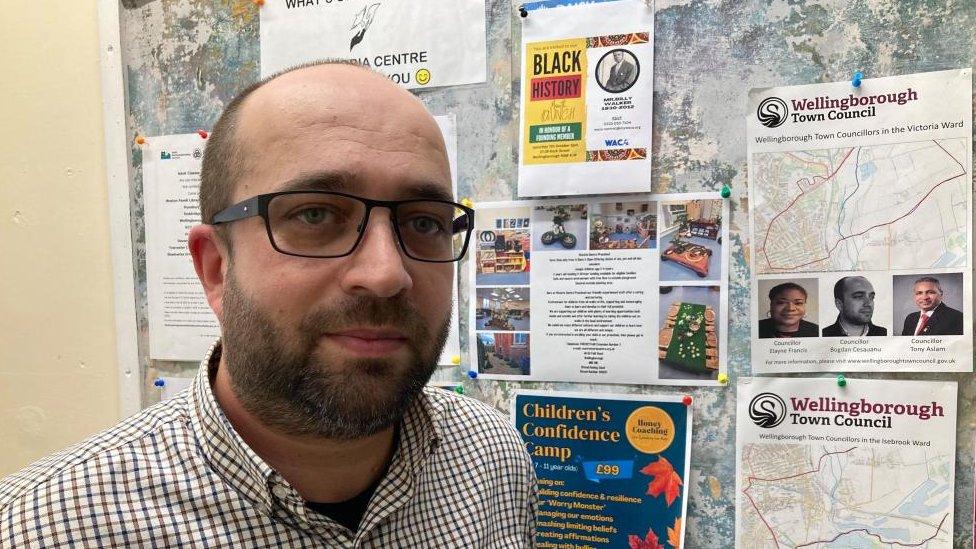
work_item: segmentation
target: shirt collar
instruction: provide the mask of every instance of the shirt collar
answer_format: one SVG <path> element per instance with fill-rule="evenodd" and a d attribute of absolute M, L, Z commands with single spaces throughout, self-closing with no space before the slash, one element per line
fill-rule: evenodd
<path fill-rule="evenodd" d="M 219 364 L 222 344 L 218 339 L 211 347 L 201 364 L 190 393 L 191 423 L 198 445 L 211 468 L 232 487 L 266 514 L 270 514 L 273 507 L 274 496 L 271 491 L 272 484 L 285 484 L 284 480 L 247 445 L 227 419 L 213 393 L 211 383 Z M 443 436 L 443 401 L 429 394 L 426 388 L 412 402 L 400 426 L 399 442 L 386 476 L 381 482 L 380 490 L 387 484 L 408 496 L 412 490 L 413 478 L 419 475 Z"/>

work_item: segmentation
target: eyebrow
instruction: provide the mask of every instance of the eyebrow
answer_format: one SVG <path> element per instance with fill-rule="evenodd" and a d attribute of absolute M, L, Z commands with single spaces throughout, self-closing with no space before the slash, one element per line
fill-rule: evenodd
<path fill-rule="evenodd" d="M 358 177 L 346 171 L 319 171 L 310 173 L 302 174 L 288 181 L 277 190 L 279 192 L 308 190 L 313 191 L 343 192 L 352 194 Z M 399 188 L 398 197 L 402 199 L 425 199 L 449 201 L 454 201 L 454 196 L 440 185 L 429 182 L 413 182 Z"/>

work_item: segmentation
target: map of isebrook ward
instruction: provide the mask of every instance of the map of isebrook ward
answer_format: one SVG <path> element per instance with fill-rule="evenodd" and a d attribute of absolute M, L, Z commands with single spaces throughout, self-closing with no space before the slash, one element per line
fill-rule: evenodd
<path fill-rule="evenodd" d="M 887 548 L 914 547 L 932 549 L 952 547 L 953 507 L 952 469 L 954 456 L 941 454 L 929 447 L 907 446 L 886 447 L 830 446 L 773 443 L 745 445 L 742 450 L 739 502 L 741 513 L 738 547 L 792 549 L 837 547 L 856 548 L 883 547 Z"/>
<path fill-rule="evenodd" d="M 752 209 L 756 254 L 756 270 L 758 274 L 855 270 L 886 270 L 910 268 L 966 266 L 967 260 L 968 204 L 970 183 L 967 137 L 875 146 L 754 154 L 752 160 L 755 188 Z"/>

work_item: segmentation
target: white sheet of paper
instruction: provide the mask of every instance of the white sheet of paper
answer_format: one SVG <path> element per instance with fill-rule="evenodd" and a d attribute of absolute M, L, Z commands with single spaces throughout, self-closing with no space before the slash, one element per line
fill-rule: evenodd
<path fill-rule="evenodd" d="M 652 136 L 654 12 L 643 0 L 618 1 L 535 9 L 522 22 L 522 110 L 518 193 L 520 197 L 646 192 L 650 190 Z"/>
<path fill-rule="evenodd" d="M 176 377 L 159 377 L 165 384 L 160 388 L 161 394 L 161 400 L 167 400 L 174 397 L 191 385 L 194 378 Z"/>
<path fill-rule="evenodd" d="M 260 35 L 261 75 L 267 76 L 302 63 L 325 59 L 348 60 L 370 67 L 409 89 L 468 84 L 486 82 L 487 71 L 486 7 L 484 0 L 425 0 L 421 2 L 400 2 L 376 0 L 268 0 L 260 11 Z"/>
<path fill-rule="evenodd" d="M 886 546 L 952 548 L 957 397 L 957 383 L 907 380 L 851 379 L 841 388 L 833 378 L 738 378 L 736 426 L 736 548 L 774 547 L 774 540 L 789 540 L 790 547 L 826 547 L 835 542 L 846 547 Z"/>
<path fill-rule="evenodd" d="M 207 141 L 194 133 L 149 137 L 143 151 L 143 198 L 145 215 L 147 292 L 149 333 L 149 355 L 150 359 L 200 361 L 220 333 L 219 325 L 205 298 L 204 292 L 195 272 L 187 245 L 187 231 L 200 221 L 198 197 L 202 156 Z"/>
<path fill-rule="evenodd" d="M 539 201 L 478 203 L 470 262 L 469 348 L 472 368 L 487 379 L 536 380 L 600 383 L 690 385 L 716 385 L 718 375 L 726 371 L 728 248 L 728 203 L 716 193 L 622 195 Z"/>
<path fill-rule="evenodd" d="M 460 360 L 459 318 L 460 314 L 458 296 L 458 272 L 455 266 L 455 281 L 452 287 L 452 310 L 448 337 L 437 364 L 444 366 L 453 365 Z M 457 189 L 457 129 L 456 118 L 454 114 L 448 114 L 434 117 L 441 130 L 446 146 L 451 173 L 452 187 L 456 197 Z"/>
<path fill-rule="evenodd" d="M 963 69 L 863 80 L 859 90 L 844 82 L 752 90 L 748 120 L 750 229 L 752 245 L 752 361 L 754 373 L 810 371 L 972 371 L 972 70 Z M 920 310 L 914 299 L 915 282 L 924 276 L 939 280 L 941 303 L 920 335 L 915 336 Z M 797 310 L 788 308 L 787 292 L 805 300 Z M 804 291 L 779 286 L 786 283 L 798 284 Z M 835 298 L 835 287 L 841 290 L 842 299 Z M 774 290 L 779 304 L 769 296 Z"/>

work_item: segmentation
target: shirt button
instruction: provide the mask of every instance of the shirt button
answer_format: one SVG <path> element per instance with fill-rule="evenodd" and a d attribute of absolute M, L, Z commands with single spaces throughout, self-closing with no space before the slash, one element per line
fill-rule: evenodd
<path fill-rule="evenodd" d="M 280 500 L 286 500 L 290 496 L 288 488 L 282 485 L 274 485 L 272 489 L 273 494 Z"/>

